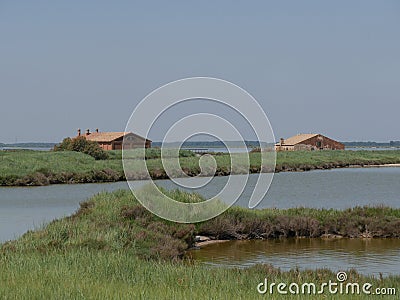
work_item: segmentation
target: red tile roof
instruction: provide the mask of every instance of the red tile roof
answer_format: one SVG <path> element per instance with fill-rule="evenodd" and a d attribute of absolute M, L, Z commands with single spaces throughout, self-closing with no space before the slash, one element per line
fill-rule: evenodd
<path fill-rule="evenodd" d="M 288 145 L 289 146 L 298 144 L 318 135 L 320 134 L 298 134 L 298 135 L 290 137 L 290 138 L 284 140 L 284 145 Z M 280 144 L 279 142 L 278 144 Z"/>
<path fill-rule="evenodd" d="M 134 135 L 139 138 L 144 140 L 148 140 L 144 138 L 131 132 L 94 132 L 87 135 L 83 135 L 86 139 L 90 141 L 101 142 L 111 142 L 118 139 L 125 137 L 125 136 L 130 134 Z"/>

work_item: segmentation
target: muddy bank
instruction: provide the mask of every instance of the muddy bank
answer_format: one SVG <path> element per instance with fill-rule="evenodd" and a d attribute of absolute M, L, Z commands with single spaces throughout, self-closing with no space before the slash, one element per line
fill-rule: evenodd
<path fill-rule="evenodd" d="M 360 164 L 340 163 L 326 163 L 319 165 L 301 164 L 303 165 L 296 166 L 284 165 L 286 164 L 276 166 L 274 171 L 275 173 L 284 172 L 300 172 L 316 170 L 326 170 L 338 168 L 352 168 L 375 167 L 400 167 L 400 164 L 379 164 L 375 162 L 371 162 L 367 163 Z M 215 172 L 215 174 L 207 174 L 207 176 L 226 176 L 233 175 L 245 174 L 247 173 L 239 170 L 232 172 L 226 168 L 220 168 L 218 167 Z M 171 179 L 164 170 L 158 169 L 149 171 L 151 179 Z M 261 173 L 270 173 L 274 170 L 267 168 L 263 168 L 256 166 L 251 166 L 249 170 L 249 174 Z M 128 174 L 128 180 L 142 180 L 149 179 L 147 175 L 143 174 Z M 184 173 L 189 176 L 192 177 L 198 176 L 200 173 L 200 169 L 196 169 L 192 170 L 185 168 L 183 168 Z"/>
<path fill-rule="evenodd" d="M 256 238 L 240 237 L 236 239 L 217 239 L 213 236 L 201 236 L 201 239 L 196 241 L 194 245 L 191 249 L 199 249 L 205 246 L 227 242 L 235 240 L 240 240 L 244 241 L 249 240 L 247 241 L 254 240 L 265 240 L 269 238 Z M 321 234 L 323 235 L 312 237 L 313 238 L 319 238 L 328 240 L 333 239 L 341 239 L 346 238 L 345 236 L 338 234 Z M 376 238 L 387 238 L 387 236 L 375 236 L 370 233 L 366 232 L 359 234 L 359 236 L 352 236 L 351 238 L 369 239 Z M 310 236 L 298 236 L 295 238 L 310 238 Z M 286 237 L 289 238 L 291 237 Z"/>
<path fill-rule="evenodd" d="M 0 177 L 0 186 L 44 186 L 52 184 L 67 184 L 90 183 L 96 183 L 113 182 L 122 181 L 126 179 L 123 173 L 110 169 L 105 169 L 103 170 L 94 170 L 89 172 L 83 173 L 64 172 L 58 173 L 47 172 L 43 173 L 41 172 L 37 172 L 20 177 L 13 175 L 11 175 Z"/>
<path fill-rule="evenodd" d="M 285 165 L 277 166 L 276 167 L 275 172 L 298 172 L 316 170 L 323 170 L 339 168 L 352 168 L 375 167 L 400 167 L 400 164 L 381 164 L 374 162 L 370 162 L 368 163 L 357 164 L 341 163 L 326 163 L 319 165 L 302 165 L 295 167 Z"/>
<path fill-rule="evenodd" d="M 296 208 L 283 210 L 275 209 L 265 209 L 257 211 L 252 211 L 236 207 L 232 207 L 220 216 L 199 225 L 197 233 L 198 235 L 210 238 L 210 240 L 238 240 L 261 239 L 269 239 L 299 237 L 316 238 L 400 238 L 400 215 L 399 210 L 386 207 L 357 207 L 344 210 L 324 209 Z"/>

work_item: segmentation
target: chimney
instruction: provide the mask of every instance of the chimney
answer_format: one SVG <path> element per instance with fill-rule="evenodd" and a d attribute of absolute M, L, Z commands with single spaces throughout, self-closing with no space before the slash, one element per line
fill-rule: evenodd
<path fill-rule="evenodd" d="M 81 136 L 81 129 L 78 129 L 77 132 L 78 132 L 78 136 Z"/>
<path fill-rule="evenodd" d="M 99 129 L 97 127 L 95 131 L 96 131 L 97 134 L 99 131 Z"/>
<path fill-rule="evenodd" d="M 90 135 L 90 130 L 88 128 L 86 131 L 86 136 Z"/>
<path fill-rule="evenodd" d="M 284 139 L 282 138 L 280 138 L 280 145 L 282 146 L 284 143 Z"/>

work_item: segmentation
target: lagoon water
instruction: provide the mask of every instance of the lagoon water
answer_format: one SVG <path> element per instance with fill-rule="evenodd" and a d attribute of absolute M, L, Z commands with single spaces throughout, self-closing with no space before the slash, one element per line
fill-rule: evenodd
<path fill-rule="evenodd" d="M 312 171 L 308 172 L 291 172 L 275 174 L 271 187 L 266 196 L 257 208 L 275 207 L 280 208 L 300 207 L 331 208 L 342 209 L 357 206 L 372 205 L 383 205 L 400 208 L 400 168 L 392 167 L 382 168 L 356 168 Z M 29 230 L 37 228 L 54 219 L 69 215 L 78 209 L 79 203 L 99 192 L 121 189 L 129 189 L 126 182 L 92 184 L 56 185 L 40 187 L 0 187 L 0 243 L 17 237 Z M 321 261 L 335 261 L 341 259 L 343 263 L 347 261 L 350 265 L 358 266 L 361 260 L 363 251 L 369 255 L 370 259 L 380 265 L 383 260 L 392 261 L 400 256 L 400 241 L 393 241 L 385 244 L 385 251 L 379 253 L 381 260 L 371 254 L 370 248 L 363 244 L 352 243 L 354 251 L 337 251 L 337 248 L 328 250 L 324 248 L 326 244 L 312 244 L 319 250 L 311 251 L 312 255 L 304 256 L 304 264 L 313 266 L 316 253 L 321 257 Z M 284 266 L 292 264 L 287 256 L 293 248 L 288 244 L 283 248 L 279 244 L 270 244 L 278 247 L 273 260 L 264 261 L 263 254 L 257 258 L 257 262 L 262 261 L 269 262 L 277 266 Z M 208 198 L 217 194 L 227 181 L 227 177 L 215 177 L 207 186 L 194 190 Z M 257 174 L 252 174 L 243 193 L 235 205 L 247 207 L 247 202 L 257 179 Z M 156 184 L 169 189 L 177 187 L 169 180 L 159 180 Z M 243 260 L 243 265 L 252 264 L 254 260 L 254 256 Z M 400 274 L 400 261 L 396 266 L 396 274 Z M 147 182 L 136 181 L 135 185 L 139 187 Z M 377 271 L 366 267 L 365 273 Z M 324 266 L 323 262 L 314 267 Z M 196 181 L 196 178 L 190 178 L 189 181 Z M 369 245 L 377 242 L 372 240 Z"/>
<path fill-rule="evenodd" d="M 284 172 L 275 174 L 269 190 L 263 201 L 255 208 L 281 208 L 302 207 L 325 208 L 343 209 L 358 206 L 363 206 L 368 205 L 372 206 L 383 205 L 398 208 L 400 208 L 400 167 L 382 167 L 380 168 L 355 168 L 324 170 L 320 170 L 305 172 Z M 197 192 L 208 198 L 216 195 L 227 182 L 227 177 L 216 177 L 206 186 L 198 189 L 188 190 Z M 258 174 L 250 174 L 248 182 L 244 191 L 235 204 L 244 207 L 248 207 L 248 200 L 250 197 L 257 179 Z M 167 180 L 157 182 L 160 185 L 167 188 L 176 188 L 177 186 Z M 186 182 L 196 181 L 196 178 L 189 178 Z"/>
<path fill-rule="evenodd" d="M 267 263 L 286 271 L 297 267 L 302 270 L 306 269 L 327 268 L 335 272 L 340 271 L 346 271 L 352 268 L 356 269 L 360 274 L 379 276 L 380 272 L 384 276 L 400 274 L 400 239 L 332 239 L 290 238 L 288 239 L 266 240 L 238 241 L 232 241 L 209 245 L 199 250 L 193 250 L 189 251 L 188 255 L 197 260 L 211 266 L 238 267 L 248 267 L 258 263 Z"/>

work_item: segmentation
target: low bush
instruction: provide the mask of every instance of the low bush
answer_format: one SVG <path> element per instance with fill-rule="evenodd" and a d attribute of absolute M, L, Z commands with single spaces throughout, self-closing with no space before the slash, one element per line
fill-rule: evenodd
<path fill-rule="evenodd" d="M 70 151 L 81 152 L 89 155 L 93 157 L 97 160 L 103 160 L 108 159 L 108 155 L 97 143 L 92 141 L 88 141 L 86 138 L 81 136 L 81 137 L 70 138 L 66 138 L 58 145 L 54 146 L 54 151 Z"/>

